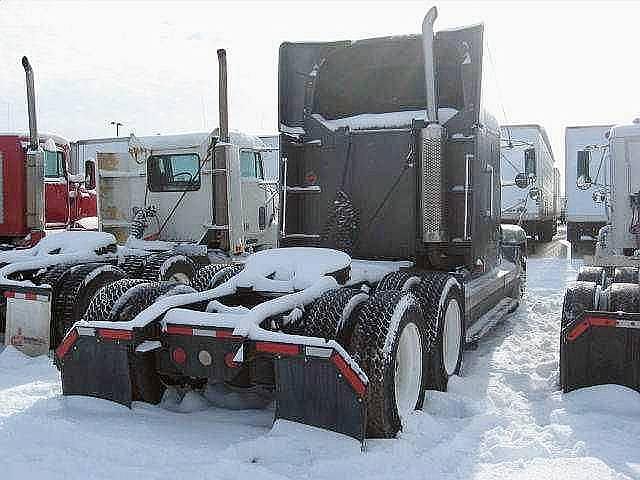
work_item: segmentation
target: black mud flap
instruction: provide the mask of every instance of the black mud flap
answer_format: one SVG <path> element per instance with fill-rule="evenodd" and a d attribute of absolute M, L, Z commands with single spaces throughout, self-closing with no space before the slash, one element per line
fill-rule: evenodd
<path fill-rule="evenodd" d="M 563 333 L 561 341 L 561 382 L 564 393 L 580 388 L 604 384 L 619 384 L 640 391 L 640 315 L 619 315 L 608 312 L 585 312 L 585 318 L 570 330 Z"/>
<path fill-rule="evenodd" d="M 276 393 L 276 419 L 284 419 L 333 431 L 355 438 L 364 445 L 366 426 L 366 404 L 363 391 L 358 392 L 349 380 L 349 372 L 342 374 L 338 364 L 344 369 L 344 361 L 339 357 L 336 362 L 329 358 L 304 357 L 298 356 L 275 359 Z"/>
<path fill-rule="evenodd" d="M 56 360 L 61 371 L 63 394 L 89 396 L 108 400 L 131 407 L 132 401 L 137 400 L 153 403 L 159 403 L 164 389 L 155 370 L 155 360 L 153 352 L 135 352 L 135 344 L 127 341 L 108 341 L 92 336 L 79 336 L 75 343 L 63 357 Z"/>

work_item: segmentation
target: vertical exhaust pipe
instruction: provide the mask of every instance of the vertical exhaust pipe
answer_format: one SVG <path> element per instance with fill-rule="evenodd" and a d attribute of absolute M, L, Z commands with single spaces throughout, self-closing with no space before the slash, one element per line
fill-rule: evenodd
<path fill-rule="evenodd" d="M 227 70 L 226 53 L 225 49 L 218 49 L 217 51 L 219 68 L 219 129 L 220 141 L 225 143 L 229 142 L 228 108 L 227 83 Z"/>
<path fill-rule="evenodd" d="M 436 92 L 434 48 L 434 23 L 437 17 L 437 7 L 432 7 L 424 17 L 422 25 L 424 64 L 427 109 L 426 118 L 428 125 L 419 132 L 420 166 L 420 200 L 422 236 L 423 243 L 442 243 L 448 241 L 446 226 L 446 185 L 445 167 L 443 159 L 443 128 L 438 122 L 437 108 L 438 104 Z"/>
<path fill-rule="evenodd" d="M 434 62 L 435 64 L 433 43 L 434 37 L 434 23 L 437 18 L 437 8 L 434 6 L 428 11 L 423 20 L 422 27 L 424 62 L 424 67 L 426 87 L 427 107 L 427 120 L 430 122 L 438 122 L 435 77 Z"/>
<path fill-rule="evenodd" d="M 26 76 L 26 81 L 30 142 L 26 162 L 26 195 L 27 199 L 26 206 L 26 225 L 31 230 L 26 242 L 32 246 L 44 235 L 45 219 L 44 174 L 44 152 L 40 149 L 37 126 L 35 94 L 33 70 L 26 56 L 23 56 L 22 61 Z"/>
<path fill-rule="evenodd" d="M 29 131 L 30 135 L 30 149 L 34 151 L 39 149 L 37 126 L 36 106 L 33 70 L 26 56 L 22 56 L 22 64 L 25 71 L 26 77 L 27 102 L 28 108 Z"/>

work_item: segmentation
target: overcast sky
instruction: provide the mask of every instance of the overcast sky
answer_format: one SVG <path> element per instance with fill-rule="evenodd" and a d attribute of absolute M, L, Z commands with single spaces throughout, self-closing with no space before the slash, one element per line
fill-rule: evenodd
<path fill-rule="evenodd" d="M 217 48 L 228 49 L 231 128 L 253 133 L 272 133 L 277 131 L 277 59 L 280 42 L 354 39 L 420 32 L 422 16 L 433 3 L 440 8 L 435 30 L 481 22 L 485 24 L 506 115 L 494 111 L 501 123 L 541 123 L 549 133 L 557 161 L 563 166 L 564 126 L 627 122 L 640 115 L 640 57 L 637 53 L 640 2 L 617 3 L 611 2 L 397 2 L 392 1 L 330 2 L 167 2 L 17 2 L 0 0 L 0 130 L 24 130 L 27 126 L 23 72 L 19 58 L 27 54 L 35 69 L 40 128 L 73 139 L 113 136 L 112 119 L 126 124 L 120 134 L 150 135 L 211 130 L 217 126 Z"/>

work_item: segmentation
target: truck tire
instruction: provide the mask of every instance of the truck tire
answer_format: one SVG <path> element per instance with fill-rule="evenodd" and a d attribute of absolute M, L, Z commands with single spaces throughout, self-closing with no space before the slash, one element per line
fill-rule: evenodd
<path fill-rule="evenodd" d="M 145 257 L 138 255 L 125 255 L 122 263 L 118 265 L 120 269 L 124 271 L 128 277 L 135 278 L 141 278 L 143 274 L 143 271 L 145 263 Z"/>
<path fill-rule="evenodd" d="M 577 281 L 584 282 L 592 282 L 602 287 L 605 285 L 606 279 L 606 270 L 602 267 L 596 267 L 589 266 L 585 267 L 582 267 L 577 276 Z"/>
<path fill-rule="evenodd" d="M 443 273 L 432 272 L 424 275 L 423 280 L 416 289 L 422 299 L 423 310 L 427 327 L 433 336 L 434 342 L 431 349 L 428 367 L 427 388 L 440 391 L 446 391 L 450 377 L 461 373 L 463 358 L 463 352 L 465 341 L 464 302 L 459 284 L 455 278 Z"/>
<path fill-rule="evenodd" d="M 553 230 L 553 225 L 549 223 L 545 223 L 541 226 L 540 235 L 540 239 L 543 243 L 547 243 L 552 241 L 554 235 Z"/>
<path fill-rule="evenodd" d="M 97 312 L 95 319 L 114 322 L 119 321 L 126 322 L 132 320 L 139 313 L 145 309 L 161 296 L 196 292 L 193 288 L 187 285 L 174 282 L 148 282 L 138 279 L 124 279 L 103 288 L 93 301 L 89 308 L 93 312 Z M 132 383 L 132 399 L 154 404 L 159 403 L 165 388 L 157 371 L 154 356 L 147 353 L 132 351 L 129 355 L 129 364 Z"/>
<path fill-rule="evenodd" d="M 400 271 L 396 271 L 386 274 L 376 287 L 376 291 L 384 291 L 388 290 L 401 291 L 408 291 L 421 282 L 421 278 L 418 272 L 413 271 L 401 270 Z"/>
<path fill-rule="evenodd" d="M 355 323 L 360 306 L 369 299 L 369 295 L 358 289 L 343 287 L 328 291 L 323 294 L 312 303 L 301 319 L 300 334 L 323 338 L 329 340 L 335 340 L 348 350 Z"/>
<path fill-rule="evenodd" d="M 634 267 L 615 267 L 612 283 L 625 283 L 636 284 L 640 283 L 640 277 L 638 268 Z"/>
<path fill-rule="evenodd" d="M 34 278 L 36 284 L 41 285 L 50 285 L 51 289 L 50 339 L 52 347 L 57 334 L 55 327 L 61 320 L 64 315 L 64 297 L 60 297 L 60 287 L 63 279 L 69 272 L 73 265 L 65 264 L 53 266 Z"/>
<path fill-rule="evenodd" d="M 157 300 L 160 296 L 169 296 L 186 293 L 195 293 L 195 289 L 187 285 L 175 282 L 142 282 L 131 287 L 120 297 L 116 299 L 111 308 L 107 321 L 116 322 L 126 322 L 131 320 Z"/>
<path fill-rule="evenodd" d="M 95 263 L 78 265 L 71 268 L 60 284 L 58 297 L 63 307 L 61 317 L 54 322 L 52 344 L 55 348 L 60 343 L 71 326 L 76 322 L 82 319 L 93 298 L 102 287 L 125 277 L 125 272 L 110 264 Z"/>
<path fill-rule="evenodd" d="M 218 274 L 213 282 L 212 289 L 226 282 L 241 272 L 244 268 L 244 264 L 235 264 L 226 267 L 226 268 L 220 270 L 219 274 Z"/>
<path fill-rule="evenodd" d="M 222 271 L 230 266 L 230 264 L 210 264 L 203 267 L 198 270 L 193 280 L 192 285 L 197 291 L 204 291 L 213 289 L 220 284 L 220 280 L 224 277 L 226 277 L 226 272 Z"/>
<path fill-rule="evenodd" d="M 351 341 L 350 349 L 356 361 L 365 372 L 369 379 L 367 397 L 367 436 L 387 438 L 395 436 L 402 427 L 402 418 L 409 414 L 414 410 L 422 408 L 425 391 L 426 362 L 433 338 L 429 335 L 418 299 L 413 294 L 394 291 L 381 291 L 372 296 L 361 306 Z"/>
<path fill-rule="evenodd" d="M 594 309 L 595 303 L 596 284 L 593 282 L 577 281 L 567 289 L 564 299 L 561 322 L 560 345 L 560 353 L 559 357 L 560 369 L 560 385 L 564 392 L 570 391 L 573 382 L 570 376 L 570 372 L 578 371 L 582 377 L 583 372 L 588 371 L 588 366 L 585 364 L 587 360 L 579 355 L 568 355 L 567 336 L 576 325 L 581 322 L 584 316 L 584 311 Z"/>
<path fill-rule="evenodd" d="M 177 254 L 170 252 L 164 252 L 162 253 L 153 254 L 145 258 L 144 266 L 141 277 L 147 280 L 154 281 L 172 281 L 189 285 L 195 276 L 196 270 L 194 264 L 186 256 Z"/>
<path fill-rule="evenodd" d="M 124 295 L 128 290 L 134 286 L 145 282 L 145 280 L 139 279 L 123 278 L 107 285 L 101 288 L 93 298 L 90 303 L 83 318 L 88 321 L 109 321 L 111 316 L 111 310 L 116 301 Z"/>
<path fill-rule="evenodd" d="M 621 311 L 627 313 L 640 313 L 640 285 L 633 283 L 615 283 L 610 287 L 609 306 L 609 311 L 614 312 Z"/>

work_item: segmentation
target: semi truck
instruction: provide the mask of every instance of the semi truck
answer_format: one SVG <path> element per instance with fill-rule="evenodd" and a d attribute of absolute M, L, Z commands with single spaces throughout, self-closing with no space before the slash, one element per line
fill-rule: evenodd
<path fill-rule="evenodd" d="M 538 124 L 522 124 L 518 125 L 505 125 L 501 127 L 501 147 L 502 203 L 502 222 L 521 225 L 531 238 L 544 242 L 549 242 L 557 232 L 559 183 L 554 166 L 555 162 L 550 142 L 545 129 Z M 520 175 L 529 180 L 526 188 L 515 184 L 512 179 Z"/>
<path fill-rule="evenodd" d="M 117 282 L 106 286 L 92 302 L 85 316 L 70 329 L 55 354 L 65 395 L 88 395 L 131 405 L 132 401 L 177 402 L 189 389 L 199 391 L 214 403 L 231 408 L 275 404 L 275 417 L 329 429 L 363 441 L 367 437 L 394 437 L 408 414 L 422 407 L 428 389 L 446 390 L 450 378 L 461 373 L 464 346 L 476 343 L 491 327 L 517 308 L 520 297 L 520 268 L 501 254 L 499 128 L 481 99 L 484 25 L 433 33 L 437 11 L 433 7 L 424 18 L 421 34 L 352 41 L 281 44 L 279 58 L 280 192 L 280 248 L 255 252 L 241 265 L 222 269 L 223 277 L 200 292 L 163 297 L 156 293 L 133 304 L 114 300 L 117 291 L 132 299 L 140 287 L 124 288 Z"/>
<path fill-rule="evenodd" d="M 112 233 L 121 244 L 127 242 L 136 211 L 144 208 L 147 227 L 142 237 L 147 240 L 201 243 L 233 255 L 275 247 L 277 240 L 277 180 L 266 178 L 264 157 L 272 154 L 272 149 L 263 143 L 260 138 L 234 131 L 230 133 L 230 142 L 237 150 L 237 158 L 228 168 L 228 178 L 216 189 L 215 178 L 225 174 L 211 163 L 220 133 L 217 129 L 212 132 L 175 135 L 162 135 L 139 137 L 79 140 L 71 145 L 79 164 L 92 164 L 97 158 L 99 208 L 98 221 L 100 230 Z M 227 206 L 225 215 L 232 220 L 228 230 L 221 230 L 225 226 L 212 224 L 216 204 Z M 228 190 L 233 195 L 233 201 L 228 201 Z"/>
<path fill-rule="evenodd" d="M 610 212 L 609 223 L 599 230 L 594 256 L 589 258 L 578 274 L 577 281 L 568 288 L 565 294 L 561 324 L 560 353 L 560 385 L 565 392 L 588 386 L 611 383 L 623 385 L 640 391 L 640 260 L 640 119 L 631 124 L 614 126 L 608 131 L 604 155 L 609 160 L 606 178 L 598 179 L 593 173 L 601 164 L 602 153 L 586 145 L 576 152 L 578 187 L 583 188 L 592 184 L 607 185 L 602 201 Z"/>
<path fill-rule="evenodd" d="M 613 125 L 592 125 L 588 126 L 570 126 L 565 129 L 565 185 L 566 207 L 567 239 L 574 247 L 589 247 L 593 250 L 599 230 L 609 221 L 603 201 L 594 201 L 594 192 L 596 195 L 595 200 L 600 200 L 596 192 L 608 189 L 610 174 L 610 159 L 606 152 L 607 141 L 606 136 Z M 589 182 L 579 181 L 578 168 L 579 170 L 578 152 L 589 149 L 591 161 L 589 165 L 590 171 L 586 172 Z"/>
<path fill-rule="evenodd" d="M 0 243 L 2 249 L 33 246 L 42 238 L 47 230 L 76 229 L 95 229 L 96 205 L 95 180 L 81 175 L 75 175 L 70 172 L 70 146 L 67 140 L 57 135 L 40 133 L 35 139 L 26 133 L 0 133 Z M 42 150 L 43 176 L 36 172 L 42 166 L 32 164 L 27 154 L 29 148 Z M 33 83 L 33 71 L 25 56 L 23 63 L 26 72 L 27 82 Z M 29 111 L 33 111 L 35 120 L 35 98 L 30 96 L 28 100 Z M 32 178 L 37 174 L 38 179 Z"/>
<path fill-rule="evenodd" d="M 0 253 L 0 335 L 5 332 L 4 341 L 30 355 L 42 354 L 58 346 L 70 326 L 83 317 L 93 297 L 98 296 L 103 287 L 122 279 L 119 288 L 141 284 L 147 289 L 162 284 L 163 295 L 182 291 L 186 288 L 208 288 L 219 276 L 220 272 L 248 253 L 275 246 L 277 239 L 277 191 L 273 192 L 275 182 L 265 180 L 261 153 L 270 150 L 256 137 L 221 129 L 211 133 L 77 142 L 75 148 L 86 162 L 88 177 L 96 178 L 95 187 L 98 192 L 98 232 L 63 232 L 48 236 L 31 248 Z M 25 196 L 29 205 L 42 206 L 37 197 L 42 193 L 37 187 L 45 173 L 46 153 L 36 141 L 29 144 L 26 155 L 31 168 Z M 31 139 L 38 139 L 34 108 L 30 110 Z M 118 299 L 125 291 L 108 291 L 111 299 Z M 28 83 L 28 98 L 35 99 L 33 83 Z M 222 88 L 226 88 L 226 78 L 221 80 Z"/>

